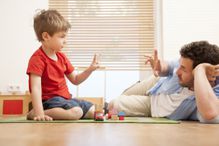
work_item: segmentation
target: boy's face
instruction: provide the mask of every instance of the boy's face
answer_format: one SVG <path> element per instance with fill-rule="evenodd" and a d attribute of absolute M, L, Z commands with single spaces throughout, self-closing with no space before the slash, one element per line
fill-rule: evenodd
<path fill-rule="evenodd" d="M 194 81 L 193 72 L 192 74 L 193 68 L 193 61 L 191 59 L 187 58 L 185 58 L 181 57 L 180 60 L 180 66 L 177 71 L 176 73 L 177 73 L 179 80 L 180 85 L 185 87 L 192 88 L 193 88 Z"/>
<path fill-rule="evenodd" d="M 67 33 L 63 31 L 59 32 L 53 34 L 55 35 L 51 36 L 49 34 L 47 41 L 46 39 L 49 48 L 55 51 L 56 52 L 60 51 L 64 46 L 66 43 L 66 37 Z"/>

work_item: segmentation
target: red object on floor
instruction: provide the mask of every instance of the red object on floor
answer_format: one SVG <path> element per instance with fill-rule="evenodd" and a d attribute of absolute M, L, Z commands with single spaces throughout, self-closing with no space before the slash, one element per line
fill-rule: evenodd
<path fill-rule="evenodd" d="M 95 111 L 94 116 L 94 120 L 97 121 L 104 121 L 104 116 L 103 112 L 99 112 Z"/>
<path fill-rule="evenodd" d="M 119 120 L 124 120 L 124 116 L 119 116 Z"/>
<path fill-rule="evenodd" d="M 23 100 L 4 100 L 3 103 L 3 114 L 13 115 L 16 114 L 23 114 Z"/>
<path fill-rule="evenodd" d="M 111 113 L 108 113 L 108 117 L 106 118 L 111 119 Z"/>

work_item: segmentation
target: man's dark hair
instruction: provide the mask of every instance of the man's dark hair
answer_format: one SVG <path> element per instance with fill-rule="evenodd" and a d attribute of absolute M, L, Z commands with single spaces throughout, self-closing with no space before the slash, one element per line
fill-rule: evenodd
<path fill-rule="evenodd" d="M 196 41 L 198 42 L 193 42 L 185 45 L 181 48 L 180 53 L 180 54 L 182 57 L 191 59 L 193 62 L 193 68 L 195 68 L 198 64 L 203 63 L 209 63 L 214 65 L 219 64 L 219 47 L 216 45 L 208 43 L 210 42 L 204 41 Z"/>

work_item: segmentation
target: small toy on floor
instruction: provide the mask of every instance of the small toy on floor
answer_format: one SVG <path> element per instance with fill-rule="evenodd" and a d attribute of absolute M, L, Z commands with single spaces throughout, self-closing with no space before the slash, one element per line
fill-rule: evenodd
<path fill-rule="evenodd" d="M 124 120 L 125 116 L 125 112 L 121 111 L 118 113 L 119 120 Z"/>
<path fill-rule="evenodd" d="M 116 120 L 124 120 L 125 116 L 125 112 L 121 111 L 119 112 L 115 109 L 113 109 L 109 111 L 107 115 L 106 114 L 107 119 Z"/>
<path fill-rule="evenodd" d="M 103 106 L 101 105 L 97 105 L 96 103 L 95 107 L 94 120 L 97 121 L 104 121 L 104 115 Z"/>

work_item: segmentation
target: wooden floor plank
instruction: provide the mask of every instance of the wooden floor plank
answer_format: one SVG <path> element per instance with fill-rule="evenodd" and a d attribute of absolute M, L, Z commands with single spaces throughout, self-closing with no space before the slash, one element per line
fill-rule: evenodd
<path fill-rule="evenodd" d="M 218 146 L 219 144 L 218 135 L 219 137 L 219 125 L 215 124 L 202 124 L 194 122 L 183 122 L 180 124 L 111 124 L 89 123 L 52 123 L 20 123 L 0 124 L 0 146 L 50 146 L 88 146 L 92 145 L 99 146 L 166 146 Z"/>

